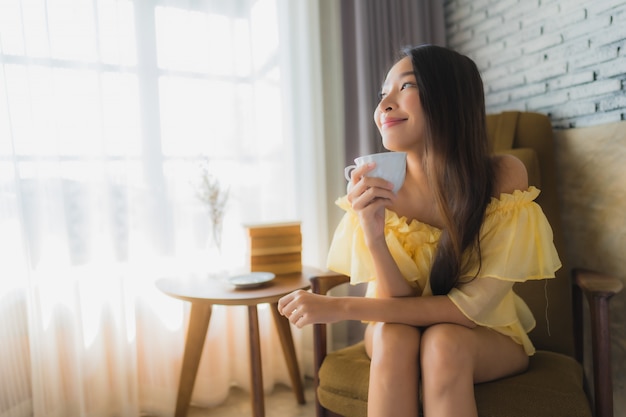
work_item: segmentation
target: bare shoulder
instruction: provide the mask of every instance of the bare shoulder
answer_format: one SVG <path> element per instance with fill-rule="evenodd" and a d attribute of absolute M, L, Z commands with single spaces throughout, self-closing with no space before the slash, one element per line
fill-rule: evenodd
<path fill-rule="evenodd" d="M 500 194 L 505 193 L 509 194 L 517 190 L 525 190 L 529 187 L 528 180 L 528 174 L 525 166 L 522 161 L 513 155 L 501 154 L 493 157 L 494 169 L 496 179 L 494 185 L 494 196 L 498 197 Z"/>

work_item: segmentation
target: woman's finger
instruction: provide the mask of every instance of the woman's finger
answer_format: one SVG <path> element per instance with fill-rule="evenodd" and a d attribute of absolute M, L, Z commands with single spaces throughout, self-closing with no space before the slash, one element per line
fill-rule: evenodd
<path fill-rule="evenodd" d="M 375 168 L 376 164 L 375 162 L 369 162 L 371 163 L 364 164 L 355 168 L 351 173 L 351 181 L 356 184 L 356 182 L 357 182 L 369 172 L 373 170 Z"/>
<path fill-rule="evenodd" d="M 390 182 L 378 177 L 363 177 L 349 189 L 347 197 L 349 202 L 351 203 L 369 190 L 374 189 L 373 192 L 378 193 L 373 197 L 382 197 L 391 198 L 395 197 L 393 190 L 393 184 Z"/>
<path fill-rule="evenodd" d="M 370 187 L 361 194 L 353 198 L 351 202 L 352 208 L 355 210 L 361 210 L 380 200 L 384 200 L 386 205 L 389 205 L 395 198 L 395 194 L 390 190 L 377 187 Z"/>
<path fill-rule="evenodd" d="M 278 302 L 278 312 L 284 316 L 289 317 L 290 312 L 289 308 L 289 304 L 291 304 L 294 298 L 294 292 L 291 293 L 286 295 L 280 298 Z"/>

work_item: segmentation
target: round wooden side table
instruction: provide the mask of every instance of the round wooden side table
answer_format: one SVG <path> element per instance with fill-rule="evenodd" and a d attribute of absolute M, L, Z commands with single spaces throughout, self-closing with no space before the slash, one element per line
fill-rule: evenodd
<path fill-rule="evenodd" d="M 245 289 L 238 289 L 224 281 L 199 275 L 192 275 L 184 277 L 165 277 L 157 280 L 156 285 L 165 294 L 191 303 L 191 307 L 176 405 L 175 417 L 186 417 L 211 316 L 212 305 L 244 305 L 248 307 L 248 317 L 250 352 L 250 370 L 252 393 L 251 400 L 254 417 L 263 417 L 265 413 L 263 389 L 260 341 L 257 306 L 263 303 L 269 303 L 282 347 L 296 399 L 301 405 L 305 403 L 304 390 L 297 360 L 289 320 L 278 313 L 277 307 L 278 299 L 294 290 L 310 288 L 309 277 L 320 271 L 304 266 L 301 273 L 278 275 L 271 281 L 257 288 Z"/>

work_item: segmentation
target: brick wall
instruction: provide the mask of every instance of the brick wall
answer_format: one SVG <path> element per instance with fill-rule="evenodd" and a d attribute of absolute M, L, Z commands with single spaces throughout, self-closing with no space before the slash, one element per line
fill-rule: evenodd
<path fill-rule="evenodd" d="M 506 110 L 535 111 L 550 115 L 554 128 L 581 127 L 626 120 L 626 0 L 445 0 L 445 14 L 448 45 L 474 59 L 482 73 L 485 88 L 487 111 L 491 113 Z"/>

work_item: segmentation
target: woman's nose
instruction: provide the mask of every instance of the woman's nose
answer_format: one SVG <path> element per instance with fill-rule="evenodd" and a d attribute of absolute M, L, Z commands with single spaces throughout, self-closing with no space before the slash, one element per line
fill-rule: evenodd
<path fill-rule="evenodd" d="M 378 107 L 381 112 L 388 112 L 392 110 L 393 110 L 393 105 L 391 100 L 389 96 L 384 96 L 379 103 Z"/>

